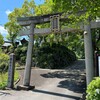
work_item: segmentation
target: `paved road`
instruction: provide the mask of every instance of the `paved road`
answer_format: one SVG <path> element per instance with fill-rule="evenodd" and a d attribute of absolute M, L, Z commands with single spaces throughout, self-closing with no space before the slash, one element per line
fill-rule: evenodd
<path fill-rule="evenodd" d="M 68 67 L 68 68 L 62 70 L 58 70 L 42 69 L 36 69 L 38 68 L 32 69 L 31 78 L 31 85 L 35 85 L 36 88 L 34 90 L 26 91 L 19 91 L 13 90 L 7 91 L 9 90 L 3 91 L 1 89 L 0 94 L 0 100 L 81 100 L 82 94 L 85 90 L 85 69 L 84 60 L 80 60 L 76 62 L 73 65 Z M 19 72 L 21 76 L 21 81 L 17 84 L 22 84 L 23 81 L 22 80 L 24 70 L 20 70 Z"/>

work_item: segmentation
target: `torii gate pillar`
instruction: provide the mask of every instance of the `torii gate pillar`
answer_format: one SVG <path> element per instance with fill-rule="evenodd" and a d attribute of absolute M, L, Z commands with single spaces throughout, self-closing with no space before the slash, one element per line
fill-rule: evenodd
<path fill-rule="evenodd" d="M 26 86 L 30 86 L 30 80 L 31 74 L 32 60 L 32 54 L 34 41 L 34 27 L 35 27 L 34 23 L 31 23 L 30 28 L 30 34 L 32 35 L 29 35 L 29 40 L 27 53 L 26 64 L 25 68 L 24 77 L 23 85 Z"/>
<path fill-rule="evenodd" d="M 86 77 L 87 85 L 91 82 L 94 76 L 94 70 L 93 57 L 93 53 L 92 40 L 91 31 L 91 27 L 90 22 L 88 25 L 85 25 L 84 29 L 85 27 L 84 36 L 84 41 L 85 53 L 85 57 L 86 71 Z"/>

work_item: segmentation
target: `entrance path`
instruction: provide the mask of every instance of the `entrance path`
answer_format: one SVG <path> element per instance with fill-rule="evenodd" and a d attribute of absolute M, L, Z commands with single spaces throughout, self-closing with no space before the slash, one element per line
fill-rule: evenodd
<path fill-rule="evenodd" d="M 78 60 L 72 65 L 71 65 L 65 69 L 58 69 L 54 70 L 46 69 L 42 69 L 36 68 L 32 69 L 31 78 L 31 85 L 35 85 L 35 89 L 34 90 L 26 91 L 6 90 L 4 91 L 0 90 L 0 100 L 81 100 L 82 94 L 85 90 L 85 61 L 83 60 Z M 19 70 L 19 72 L 21 76 L 21 81 L 17 84 L 22 84 L 23 74 L 24 70 Z"/>

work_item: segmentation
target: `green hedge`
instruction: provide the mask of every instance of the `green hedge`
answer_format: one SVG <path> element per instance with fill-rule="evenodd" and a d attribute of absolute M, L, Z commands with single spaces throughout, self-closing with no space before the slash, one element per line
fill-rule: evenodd
<path fill-rule="evenodd" d="M 87 93 L 86 100 L 100 100 L 100 77 L 95 78 L 93 81 L 92 79 L 92 83 L 91 81 L 87 88 L 87 92 L 86 90 Z"/>
<path fill-rule="evenodd" d="M 38 67 L 45 68 L 50 68 L 52 69 L 59 68 L 57 69 L 62 68 L 66 67 L 74 61 L 76 60 L 76 56 L 74 52 L 70 50 L 66 47 L 62 45 L 54 43 L 53 43 L 51 47 L 49 44 L 44 44 L 46 45 L 39 47 L 41 48 L 36 51 L 35 59 Z"/>
<path fill-rule="evenodd" d="M 46 68 L 56 69 L 56 68 L 60 69 L 58 68 L 62 68 L 66 67 L 74 61 L 76 60 L 76 56 L 75 53 L 62 44 L 60 43 L 52 43 L 52 45 L 50 45 L 50 43 L 45 42 L 44 44 L 38 46 L 37 47 L 35 43 L 33 50 L 33 60 L 35 64 L 37 67 Z M 27 46 L 18 46 L 15 50 L 16 60 L 21 64 L 25 64 L 26 58 Z"/>

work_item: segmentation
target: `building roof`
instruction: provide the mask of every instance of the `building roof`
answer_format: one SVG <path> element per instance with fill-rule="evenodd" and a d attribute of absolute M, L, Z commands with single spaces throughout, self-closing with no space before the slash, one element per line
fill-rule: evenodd
<path fill-rule="evenodd" d="M 2 46 L 4 47 L 11 46 L 11 43 L 4 43 Z"/>

